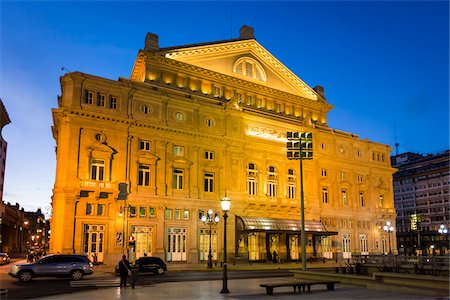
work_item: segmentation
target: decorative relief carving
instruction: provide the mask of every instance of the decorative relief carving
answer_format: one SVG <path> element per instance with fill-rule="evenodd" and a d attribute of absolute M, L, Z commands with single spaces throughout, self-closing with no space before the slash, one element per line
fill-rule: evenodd
<path fill-rule="evenodd" d="M 274 140 L 282 142 L 286 142 L 286 132 L 284 131 L 274 130 L 276 129 L 264 127 L 251 124 L 248 124 L 246 130 L 246 134 L 250 136 L 253 136 L 266 139 Z"/>

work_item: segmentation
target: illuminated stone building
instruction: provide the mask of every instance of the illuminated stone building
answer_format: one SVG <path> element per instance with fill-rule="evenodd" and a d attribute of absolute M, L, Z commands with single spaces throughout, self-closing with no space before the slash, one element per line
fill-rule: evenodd
<path fill-rule="evenodd" d="M 53 216 L 51 224 L 51 251 L 84 253 L 105 263 L 115 263 L 122 253 L 128 253 L 132 259 L 146 254 L 159 256 L 169 261 L 198 262 L 207 260 L 210 233 L 213 259 L 217 261 L 222 258 L 223 218 L 209 233 L 209 227 L 201 222 L 201 216 L 210 208 L 221 216 L 220 199 L 227 195 L 232 201 L 227 227 L 227 254 L 230 259 L 266 261 L 275 250 L 281 260 L 298 260 L 301 256 L 300 234 L 299 161 L 286 159 L 286 131 L 313 132 L 314 159 L 303 162 L 305 201 L 305 228 L 307 235 L 307 256 L 340 259 L 362 254 L 387 252 L 388 235 L 381 229 L 386 220 L 395 220 L 392 185 L 393 169 L 389 162 L 389 146 L 361 139 L 355 134 L 330 128 L 327 124 L 327 113 L 333 108 L 325 99 L 323 87 L 311 88 L 258 43 L 251 27 L 242 26 L 239 38 L 206 43 L 164 48 L 160 48 L 157 35 L 147 34 L 144 49 L 139 51 L 129 79 L 110 80 L 78 72 L 68 73 L 61 78 L 62 95 L 58 99 L 58 108 L 53 110 L 53 132 L 57 147 L 57 167 L 53 198 Z"/>

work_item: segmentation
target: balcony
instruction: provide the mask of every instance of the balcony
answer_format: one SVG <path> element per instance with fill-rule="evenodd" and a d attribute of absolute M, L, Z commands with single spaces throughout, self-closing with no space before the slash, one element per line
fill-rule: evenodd
<path fill-rule="evenodd" d="M 115 199 L 119 191 L 118 186 L 118 182 L 104 181 L 91 180 L 81 179 L 80 182 L 80 197 L 89 197 L 92 192 L 96 198 L 108 198 L 111 193 Z"/>

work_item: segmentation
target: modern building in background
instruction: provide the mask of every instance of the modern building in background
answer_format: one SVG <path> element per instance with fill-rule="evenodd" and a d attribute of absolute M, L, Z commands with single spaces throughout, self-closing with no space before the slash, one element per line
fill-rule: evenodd
<path fill-rule="evenodd" d="M 256 41 L 252 27 L 242 26 L 239 37 L 235 39 L 164 48 L 160 48 L 157 34 L 147 34 L 144 49 L 139 51 L 129 79 L 112 80 L 78 72 L 69 73 L 60 78 L 62 93 L 58 100 L 58 108 L 53 110 L 53 133 L 57 148 L 56 158 L 57 166 L 52 205 L 50 252 L 81 253 L 106 264 L 115 263 L 124 252 L 132 259 L 146 254 L 159 256 L 168 261 L 193 262 L 207 262 L 210 247 L 214 261 L 221 260 L 223 253 L 223 219 L 210 227 L 200 219 L 210 208 L 221 218 L 220 199 L 226 196 L 231 199 L 227 229 L 227 257 L 231 260 L 267 261 L 275 252 L 281 261 L 297 260 L 301 257 L 300 230 L 300 179 L 303 174 L 307 256 L 341 260 L 356 254 L 380 254 L 395 251 L 395 235 L 382 229 L 389 220 L 395 226 L 392 174 L 396 171 L 390 165 L 390 146 L 360 139 L 358 135 L 328 127 L 327 116 L 332 107 L 327 101 L 322 87 L 311 88 Z M 313 137 L 313 159 L 303 161 L 303 173 L 300 174 L 299 160 L 287 160 L 287 132 L 311 132 Z"/>
<path fill-rule="evenodd" d="M 428 255 L 448 253 L 449 249 L 448 231 L 450 215 L 449 190 L 450 179 L 449 158 L 450 153 L 448 150 L 443 153 L 425 156 L 408 152 L 391 157 L 391 164 L 399 170 L 394 175 L 394 198 L 397 215 L 397 247 L 400 254 L 419 254 Z"/>

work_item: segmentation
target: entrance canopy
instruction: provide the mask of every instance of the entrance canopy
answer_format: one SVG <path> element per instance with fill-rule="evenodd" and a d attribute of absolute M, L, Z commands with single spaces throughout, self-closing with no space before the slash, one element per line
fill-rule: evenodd
<path fill-rule="evenodd" d="M 242 217 L 236 216 L 237 229 L 244 232 L 255 231 L 264 232 L 268 231 L 277 232 L 285 232 L 296 233 L 300 234 L 301 230 L 301 220 L 285 219 L 262 217 Z M 305 220 L 305 232 L 309 233 L 313 233 L 315 235 L 336 235 L 337 232 L 328 231 L 322 223 L 318 221 L 309 221 Z"/>

